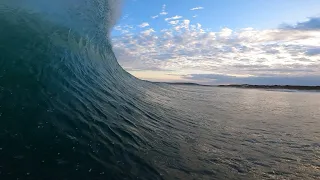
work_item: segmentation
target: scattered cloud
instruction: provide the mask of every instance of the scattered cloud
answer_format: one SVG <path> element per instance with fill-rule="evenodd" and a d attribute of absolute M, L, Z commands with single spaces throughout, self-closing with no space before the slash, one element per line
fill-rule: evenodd
<path fill-rule="evenodd" d="M 196 7 L 189 9 L 192 11 L 197 10 L 201 10 L 205 8 L 203 7 Z"/>
<path fill-rule="evenodd" d="M 169 13 L 165 12 L 161 12 L 160 15 L 167 15 Z"/>
<path fill-rule="evenodd" d="M 174 20 L 176 21 L 169 21 L 169 24 L 174 25 L 178 24 L 179 22 L 179 20 Z"/>
<path fill-rule="evenodd" d="M 121 26 L 115 26 L 114 29 L 118 31 L 122 30 L 121 29 Z"/>
<path fill-rule="evenodd" d="M 157 15 L 151 16 L 152 19 L 155 19 L 159 17 L 160 16 L 164 16 L 168 14 L 168 12 L 166 12 L 166 4 L 164 4 L 163 3 L 161 12 Z"/>
<path fill-rule="evenodd" d="M 149 23 L 145 22 L 141 24 L 140 23 L 139 27 L 142 28 L 150 26 Z"/>
<path fill-rule="evenodd" d="M 123 34 L 127 34 L 131 32 L 132 29 L 133 31 L 134 27 L 130 25 L 125 25 L 127 24 L 123 25 L 118 25 L 114 27 L 114 30 L 119 31 Z"/>
<path fill-rule="evenodd" d="M 125 14 L 122 18 L 122 20 L 124 20 L 128 18 L 129 18 L 129 14 Z"/>
<path fill-rule="evenodd" d="M 171 18 L 166 18 L 165 21 L 168 21 L 180 19 L 183 17 L 181 16 L 175 15 L 177 16 L 169 17 Z"/>
<path fill-rule="evenodd" d="M 156 16 L 151 16 L 152 19 L 155 19 L 159 17 L 159 15 L 154 15 Z"/>
<path fill-rule="evenodd" d="M 162 7 L 162 11 L 165 11 L 166 7 L 166 4 L 163 4 Z"/>
<path fill-rule="evenodd" d="M 231 83 L 239 83 L 268 84 L 268 82 L 276 84 L 306 84 L 319 83 L 320 75 L 320 29 L 317 29 L 315 18 L 311 18 L 305 22 L 301 22 L 293 26 L 288 26 L 282 28 L 259 30 L 252 28 L 237 29 L 237 30 L 225 27 L 218 31 L 213 31 L 203 28 L 201 24 L 192 22 L 188 19 L 177 18 L 165 20 L 170 24 L 169 29 L 163 29 L 156 32 L 154 29 L 150 28 L 138 34 L 126 34 L 113 38 L 113 47 L 120 64 L 126 69 L 136 72 L 139 68 L 139 78 L 148 79 L 147 75 L 143 76 L 143 71 L 155 71 L 160 72 L 155 74 L 166 74 L 165 78 L 177 80 L 177 76 L 182 81 L 193 81 L 212 84 Z M 130 30 L 130 26 L 116 26 L 115 29 L 121 31 L 128 29 Z M 168 72 L 175 75 L 169 78 Z"/>
<path fill-rule="evenodd" d="M 150 28 L 150 29 L 143 31 L 140 33 L 143 34 L 145 36 L 149 36 L 156 31 L 153 30 L 155 29 Z"/>
<path fill-rule="evenodd" d="M 169 13 L 167 12 L 166 11 L 166 5 L 165 3 L 162 7 L 162 12 L 161 10 L 160 15 L 167 15 Z"/>

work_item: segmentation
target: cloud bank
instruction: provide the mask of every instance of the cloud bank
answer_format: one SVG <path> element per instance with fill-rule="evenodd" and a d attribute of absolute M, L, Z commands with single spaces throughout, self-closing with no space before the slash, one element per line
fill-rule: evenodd
<path fill-rule="evenodd" d="M 120 63 L 124 68 L 131 72 L 156 71 L 162 72 L 163 75 L 171 75 L 175 81 L 191 81 L 209 84 L 247 83 L 260 84 L 301 84 L 308 85 L 319 84 L 320 74 L 320 17 L 311 18 L 307 21 L 298 23 L 294 25 L 282 25 L 281 28 L 260 30 L 249 28 L 235 30 L 227 28 L 223 28 L 219 31 L 214 31 L 203 28 L 201 24 L 192 22 L 177 15 L 163 20 L 168 23 L 169 28 L 158 31 L 151 28 L 147 30 L 136 33 L 132 33 L 128 32 L 121 36 L 113 37 L 113 47 Z M 147 74 L 143 78 L 140 72 L 141 78 L 150 79 Z"/>

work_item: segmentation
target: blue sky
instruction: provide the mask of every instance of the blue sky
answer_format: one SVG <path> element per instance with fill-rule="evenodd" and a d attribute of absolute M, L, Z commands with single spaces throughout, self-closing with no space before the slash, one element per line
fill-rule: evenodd
<path fill-rule="evenodd" d="M 112 38 L 115 52 L 120 64 L 132 74 L 140 78 L 155 81 L 189 81 L 210 84 L 216 84 L 233 83 L 235 78 L 220 78 L 224 76 L 241 78 L 248 83 L 253 79 L 266 79 L 270 78 L 269 84 L 273 82 L 277 83 L 304 84 L 315 84 L 320 83 L 316 78 L 320 69 L 320 39 L 319 27 L 320 5 L 320 0 L 222 0 L 157 0 L 125 0 L 122 10 L 122 15 L 112 32 Z M 305 81 L 301 79 L 312 77 L 310 81 Z M 303 30 L 298 30 L 297 26 L 301 26 Z M 285 82 L 288 78 L 293 80 Z M 275 80 L 278 76 L 279 80 Z"/>
<path fill-rule="evenodd" d="M 305 20 L 308 17 L 312 17 L 320 14 L 320 2 L 316 0 L 237 0 L 159 0 L 149 1 L 151 0 L 125 0 L 122 12 L 123 14 L 119 24 L 138 24 L 146 21 L 153 25 L 154 29 L 166 27 L 166 23 L 161 20 L 164 18 L 157 18 L 151 21 L 150 17 L 157 15 L 160 13 L 164 4 L 166 5 L 166 12 L 168 12 L 168 16 L 172 16 L 179 15 L 189 19 L 193 19 L 191 16 L 198 15 L 195 21 L 206 26 L 206 28 L 211 28 L 214 30 L 218 30 L 222 27 L 228 27 L 232 29 L 251 27 L 260 29 L 263 28 L 273 28 L 278 26 L 282 23 L 294 23 Z M 204 9 L 200 10 L 190 11 L 190 8 L 203 7 Z"/>

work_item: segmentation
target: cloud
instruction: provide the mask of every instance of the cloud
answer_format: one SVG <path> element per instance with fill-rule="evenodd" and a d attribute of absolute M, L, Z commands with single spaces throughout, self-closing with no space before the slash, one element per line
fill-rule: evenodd
<path fill-rule="evenodd" d="M 162 12 L 161 10 L 160 15 L 167 15 L 169 13 L 167 12 L 166 11 L 166 5 L 165 3 L 162 7 Z"/>
<path fill-rule="evenodd" d="M 168 21 L 180 19 L 183 17 L 181 16 L 176 15 L 176 16 L 171 17 L 169 18 L 165 18 L 165 21 Z"/>
<path fill-rule="evenodd" d="M 219 32 L 220 37 L 225 37 L 226 38 L 231 36 L 233 31 L 231 29 L 227 28 L 223 28 L 220 33 Z"/>
<path fill-rule="evenodd" d="M 291 26 L 292 25 L 284 25 L 284 28 L 287 29 L 304 30 L 320 30 L 320 17 L 312 17 L 314 18 L 309 18 L 308 20 L 304 22 L 300 22 L 295 25 Z"/>
<path fill-rule="evenodd" d="M 180 32 L 183 30 L 189 30 L 190 20 L 186 19 L 184 19 L 180 24 L 176 23 L 178 24 L 175 24 L 174 29 L 175 31 Z"/>
<path fill-rule="evenodd" d="M 165 11 L 166 7 L 166 4 L 163 4 L 162 7 L 162 11 Z"/>
<path fill-rule="evenodd" d="M 122 20 L 128 19 L 129 18 L 129 14 L 125 14 L 122 18 Z"/>
<path fill-rule="evenodd" d="M 151 28 L 138 34 L 133 34 L 115 37 L 113 39 L 113 47 L 120 64 L 125 68 L 132 69 L 154 70 L 166 72 L 168 71 L 173 72 L 182 79 L 186 81 L 192 80 L 205 83 L 224 82 L 228 83 L 230 79 L 237 79 L 233 82 L 262 82 L 266 83 L 268 80 L 280 83 L 280 79 L 285 82 L 305 83 L 303 77 L 320 77 L 320 30 L 307 28 L 302 28 L 298 30 L 295 28 L 285 28 L 258 30 L 251 28 L 240 29 L 236 30 L 225 27 L 218 31 L 212 31 L 208 29 L 204 29 L 201 24 L 192 22 L 188 19 L 178 19 L 167 22 L 171 25 L 166 29 L 156 32 Z M 225 78 L 220 78 L 221 81 L 214 81 L 206 76 L 200 74 L 223 74 Z M 296 82 L 292 79 L 300 80 Z"/>
<path fill-rule="evenodd" d="M 197 10 L 201 10 L 205 8 L 203 7 L 196 7 L 189 9 L 192 11 Z"/>
<path fill-rule="evenodd" d="M 176 21 L 169 21 L 169 24 L 174 25 L 178 24 L 179 22 L 179 20 L 174 20 Z"/>
<path fill-rule="evenodd" d="M 165 12 L 161 12 L 160 15 L 167 15 L 169 13 Z"/>
<path fill-rule="evenodd" d="M 155 19 L 159 17 L 160 16 L 164 16 L 168 14 L 168 12 L 166 12 L 166 4 L 163 4 L 162 6 L 162 10 L 161 11 L 158 15 L 152 16 L 150 17 L 153 19 Z"/>
<path fill-rule="evenodd" d="M 145 22 L 139 25 L 140 28 L 148 27 L 149 25 L 149 23 Z"/>
<path fill-rule="evenodd" d="M 143 34 L 145 36 L 149 36 L 156 31 L 153 30 L 155 29 L 150 28 L 150 29 L 143 31 L 140 33 Z"/>
<path fill-rule="evenodd" d="M 132 29 L 133 31 L 134 27 L 133 26 L 125 24 L 126 25 L 118 25 L 114 27 L 114 30 L 119 31 L 123 34 L 127 34 L 131 32 Z"/>
<path fill-rule="evenodd" d="M 156 16 L 151 16 L 152 19 L 155 19 L 159 17 L 159 15 L 154 15 Z"/>

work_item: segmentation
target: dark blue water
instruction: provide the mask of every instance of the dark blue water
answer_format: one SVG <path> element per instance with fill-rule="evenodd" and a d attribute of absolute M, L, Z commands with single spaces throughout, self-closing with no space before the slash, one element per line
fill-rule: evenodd
<path fill-rule="evenodd" d="M 46 0 L 1 0 L 0 5 L 0 179 L 37 179 L 70 179 L 153 179 L 316 179 L 320 177 L 320 154 L 319 150 L 320 128 L 320 97 L 318 93 L 273 92 L 267 91 L 157 84 L 143 81 L 131 76 L 118 65 L 109 40 L 109 33 L 119 14 L 117 1 L 87 0 L 50 1 Z"/>

